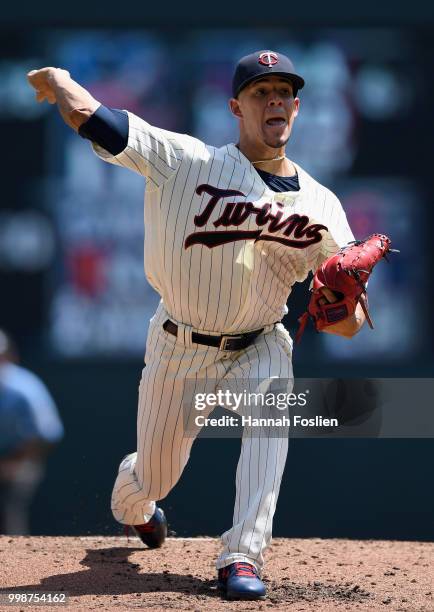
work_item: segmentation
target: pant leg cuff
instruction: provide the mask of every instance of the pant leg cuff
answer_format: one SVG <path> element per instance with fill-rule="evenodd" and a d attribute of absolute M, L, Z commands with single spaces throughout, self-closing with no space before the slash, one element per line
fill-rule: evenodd
<path fill-rule="evenodd" d="M 139 510 L 134 512 L 113 506 L 111 507 L 112 513 L 116 521 L 122 524 L 127 525 L 140 525 L 148 522 L 155 512 L 156 508 L 156 502 L 152 501 L 146 503 L 144 509 L 143 507 Z"/>

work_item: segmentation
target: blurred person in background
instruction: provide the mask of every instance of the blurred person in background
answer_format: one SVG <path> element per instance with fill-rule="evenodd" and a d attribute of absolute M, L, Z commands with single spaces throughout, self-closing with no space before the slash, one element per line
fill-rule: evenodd
<path fill-rule="evenodd" d="M 43 479 L 48 455 L 63 437 L 64 429 L 54 401 L 44 383 L 33 373 L 17 364 L 18 356 L 14 343 L 4 331 L 0 330 L 0 533 L 18 535 L 29 534 L 29 522 L 30 506 L 38 486 Z"/>

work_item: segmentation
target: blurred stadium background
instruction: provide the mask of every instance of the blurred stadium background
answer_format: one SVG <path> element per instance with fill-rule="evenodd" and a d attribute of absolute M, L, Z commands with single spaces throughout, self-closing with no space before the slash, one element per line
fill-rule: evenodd
<path fill-rule="evenodd" d="M 120 457 L 135 449 L 136 393 L 142 365 L 147 325 L 159 299 L 143 277 L 143 180 L 97 160 L 88 144 L 67 129 L 54 108 L 36 103 L 24 76 L 29 69 L 46 65 L 63 66 L 98 99 L 113 107 L 129 109 L 164 129 L 189 133 L 217 146 L 236 139 L 236 125 L 227 108 L 233 64 L 241 56 L 258 48 L 276 48 L 289 55 L 308 84 L 301 94 L 301 109 L 287 153 L 341 198 L 356 237 L 361 238 L 375 231 L 386 232 L 401 251 L 390 266 L 379 264 L 370 283 L 370 302 L 376 330 L 364 329 L 352 342 L 308 332 L 293 357 L 297 376 L 433 377 L 431 299 L 433 292 L 431 229 L 433 222 L 432 122 L 434 50 L 433 29 L 401 24 L 378 27 L 338 27 L 202 28 L 110 27 L 105 17 L 106 27 L 40 27 L 19 29 L 0 25 L 0 123 L 3 143 L 0 214 L 0 325 L 14 335 L 24 364 L 42 377 L 54 395 L 65 426 L 66 437 L 51 459 L 46 478 L 33 505 L 32 531 L 43 534 L 117 533 L 119 529 L 110 516 L 109 503 L 112 482 Z M 294 536 L 432 538 L 432 440 L 297 440 L 292 443 L 276 518 L 275 535 Z M 238 441 L 198 440 L 183 479 L 163 504 L 175 531 L 180 535 L 219 534 L 231 520 Z M 307 301 L 307 283 L 297 287 L 288 301 L 289 314 L 285 321 L 292 333 Z"/>

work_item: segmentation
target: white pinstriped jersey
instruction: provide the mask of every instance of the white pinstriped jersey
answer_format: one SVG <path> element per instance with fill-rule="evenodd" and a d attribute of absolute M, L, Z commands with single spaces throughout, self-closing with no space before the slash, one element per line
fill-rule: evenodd
<path fill-rule="evenodd" d="M 93 149 L 103 160 L 131 169 L 146 177 L 145 204 L 145 270 L 148 280 L 161 296 L 166 309 L 174 320 L 204 331 L 233 333 L 255 329 L 279 321 L 287 311 L 286 303 L 294 283 L 305 279 L 320 263 L 354 238 L 339 200 L 332 192 L 320 184 L 296 164 L 300 187 L 299 191 L 277 193 L 269 189 L 248 159 L 232 143 L 217 149 L 190 136 L 166 131 L 153 126 L 129 112 L 129 145 L 115 157 L 94 143 Z"/>

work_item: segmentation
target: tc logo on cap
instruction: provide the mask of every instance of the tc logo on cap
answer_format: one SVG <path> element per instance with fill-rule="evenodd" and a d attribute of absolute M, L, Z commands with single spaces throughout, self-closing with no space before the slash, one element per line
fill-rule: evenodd
<path fill-rule="evenodd" d="M 258 62 L 263 65 L 270 67 L 278 63 L 278 57 L 276 53 L 272 52 L 264 52 L 259 55 Z"/>

